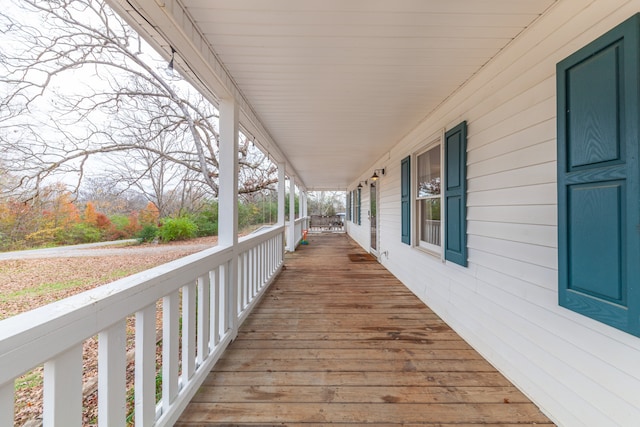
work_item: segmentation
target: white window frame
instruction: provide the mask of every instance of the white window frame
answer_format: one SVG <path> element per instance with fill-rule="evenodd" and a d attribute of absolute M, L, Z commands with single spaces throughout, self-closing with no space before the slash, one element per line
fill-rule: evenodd
<path fill-rule="evenodd" d="M 445 171 L 444 168 L 444 140 L 441 134 L 428 140 L 431 142 L 422 145 L 419 149 L 413 153 L 412 160 L 412 192 L 413 220 L 411 225 L 413 229 L 414 241 L 414 247 L 422 250 L 442 258 L 444 253 L 442 246 L 444 242 L 444 232 L 445 228 L 444 219 L 444 203 L 443 195 Z M 423 197 L 419 197 L 418 174 L 418 157 L 437 146 L 439 146 L 440 156 L 440 176 L 441 192 L 439 196 Z M 440 245 L 436 245 L 426 242 L 421 239 L 421 219 L 420 201 L 426 199 L 435 199 L 440 198 Z"/>

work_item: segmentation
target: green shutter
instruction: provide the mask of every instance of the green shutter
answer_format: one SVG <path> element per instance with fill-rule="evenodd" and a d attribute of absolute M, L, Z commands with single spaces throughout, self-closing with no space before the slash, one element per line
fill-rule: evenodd
<path fill-rule="evenodd" d="M 463 266 L 467 266 L 466 221 L 466 146 L 467 134 L 466 121 L 445 133 L 445 171 L 446 175 L 444 196 L 445 200 L 445 259 Z"/>
<path fill-rule="evenodd" d="M 640 17 L 636 15 L 564 60 L 557 64 L 558 186 L 559 305 L 640 337 L 640 199 L 639 130 L 639 87 Z"/>
<path fill-rule="evenodd" d="M 351 220 L 351 193 L 349 192 L 347 192 L 346 197 L 346 219 L 347 221 Z"/>
<path fill-rule="evenodd" d="M 401 241 L 406 244 L 411 244 L 411 199 L 410 184 L 411 180 L 410 167 L 410 156 L 408 156 L 401 161 Z"/>

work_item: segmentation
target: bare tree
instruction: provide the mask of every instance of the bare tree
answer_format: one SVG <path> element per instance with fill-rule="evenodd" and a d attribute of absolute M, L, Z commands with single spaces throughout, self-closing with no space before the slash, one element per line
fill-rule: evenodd
<path fill-rule="evenodd" d="M 19 187 L 38 190 L 48 178 L 60 174 L 74 177 L 77 189 L 85 174 L 117 175 L 128 185 L 151 190 L 157 203 L 183 178 L 206 186 L 214 198 L 218 192 L 218 111 L 202 95 L 174 74 L 167 74 L 165 65 L 124 21 L 101 0 L 20 0 L 17 6 L 0 13 L 0 33 L 4 47 L 0 52 L 0 150 L 8 153 L 7 166 L 18 178 Z M 272 186 L 276 181 L 275 168 L 250 140 L 240 138 L 241 192 L 255 192 Z"/>
<path fill-rule="evenodd" d="M 345 208 L 345 200 L 346 196 L 344 192 L 338 191 L 317 191 L 309 193 L 309 213 L 316 215 L 334 215 L 339 212 L 343 212 Z"/>
<path fill-rule="evenodd" d="M 83 182 L 78 195 L 77 200 L 80 204 L 92 202 L 98 211 L 109 216 L 116 214 L 127 215 L 132 212 L 142 210 L 148 204 L 149 200 L 144 194 L 129 188 L 121 183 L 117 178 L 108 176 L 103 177 L 97 176 L 95 177 L 87 177 Z"/>

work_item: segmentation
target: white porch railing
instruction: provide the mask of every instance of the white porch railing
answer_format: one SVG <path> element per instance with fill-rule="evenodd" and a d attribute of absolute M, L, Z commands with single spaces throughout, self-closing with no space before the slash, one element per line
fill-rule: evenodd
<path fill-rule="evenodd" d="M 304 230 L 309 230 L 309 223 L 310 217 L 302 217 L 295 220 L 294 225 L 294 240 L 295 244 L 293 246 L 294 248 L 298 246 L 302 240 Z M 290 235 L 289 231 L 290 223 L 288 220 L 285 225 L 286 229 L 285 233 L 287 240 L 286 245 L 289 249 L 291 246 L 288 241 Z"/>
<path fill-rule="evenodd" d="M 328 216 L 322 215 L 311 215 L 309 223 L 309 230 L 317 232 L 329 231 L 338 232 L 345 232 L 343 217 L 338 215 L 332 215 Z"/>
<path fill-rule="evenodd" d="M 126 318 L 135 313 L 135 425 L 140 427 L 173 425 L 222 353 L 235 336 L 238 328 L 282 267 L 284 250 L 284 227 L 277 227 L 241 239 L 236 247 L 215 247 L 137 274 L 0 322 L 0 426 L 11 426 L 14 422 L 14 379 L 44 363 L 44 393 L 43 426 L 78 427 L 82 425 L 82 344 L 87 339 L 98 334 L 98 426 L 112 427 L 125 426 L 126 376 Z M 156 302 L 162 300 L 162 397 L 156 404 Z M 232 283 L 234 267 L 237 273 L 236 280 Z M 179 338 L 183 348 L 179 354 Z"/>

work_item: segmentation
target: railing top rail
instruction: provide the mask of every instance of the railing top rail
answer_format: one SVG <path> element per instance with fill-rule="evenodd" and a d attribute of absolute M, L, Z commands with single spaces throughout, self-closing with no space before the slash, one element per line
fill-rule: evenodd
<path fill-rule="evenodd" d="M 282 226 L 275 225 L 269 228 L 266 228 L 238 239 L 238 251 L 243 252 L 251 247 L 256 246 L 263 242 L 283 233 L 285 228 L 286 227 Z"/>

